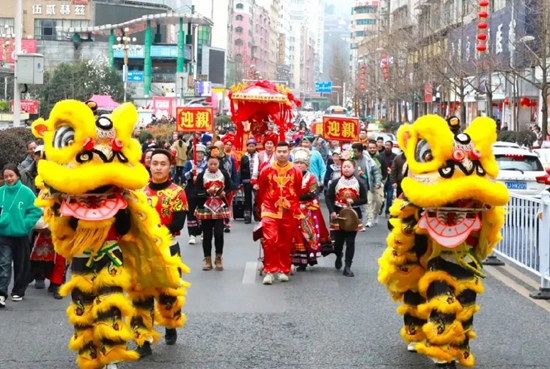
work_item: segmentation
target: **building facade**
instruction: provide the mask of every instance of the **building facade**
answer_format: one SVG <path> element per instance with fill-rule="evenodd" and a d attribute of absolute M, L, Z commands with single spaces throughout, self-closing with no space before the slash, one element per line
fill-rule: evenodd
<path fill-rule="evenodd" d="M 233 17 L 232 46 L 232 58 L 235 63 L 235 69 L 236 81 L 253 77 L 250 67 L 253 65 L 254 55 L 253 50 L 253 41 L 254 5 L 252 0 L 236 0 L 234 4 L 232 19 Z"/>
<path fill-rule="evenodd" d="M 379 21 L 381 14 L 381 2 L 378 0 L 362 0 L 356 2 L 352 9 L 352 18 L 350 26 L 351 49 L 357 49 L 358 45 L 367 37 L 371 37 L 377 34 L 379 30 Z"/>
<path fill-rule="evenodd" d="M 255 70 L 253 73 L 259 78 L 273 79 L 273 75 L 271 74 L 272 70 L 270 63 L 270 36 L 271 20 L 268 10 L 262 6 L 254 5 L 253 16 L 253 33 L 252 44 L 253 56 L 251 59 L 252 64 L 250 67 Z"/>
<path fill-rule="evenodd" d="M 291 52 L 290 48 L 291 44 L 289 40 L 291 36 L 290 9 L 291 5 L 291 0 L 279 0 L 278 21 L 278 41 L 277 46 L 278 50 L 277 65 L 277 80 L 282 81 L 287 81 L 290 85 L 290 81 L 294 79 L 291 72 L 291 62 L 290 60 Z"/>

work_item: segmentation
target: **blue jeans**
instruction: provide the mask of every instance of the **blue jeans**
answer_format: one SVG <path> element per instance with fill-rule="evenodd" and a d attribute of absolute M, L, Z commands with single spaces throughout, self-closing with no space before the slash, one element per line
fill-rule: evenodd
<path fill-rule="evenodd" d="M 389 210 L 393 202 L 393 194 L 394 190 L 392 185 L 390 181 L 388 180 L 387 180 L 384 185 L 385 208 L 385 214 L 389 214 Z"/>
<path fill-rule="evenodd" d="M 8 297 L 8 288 L 11 281 L 12 269 L 13 262 L 14 280 L 14 285 L 12 291 L 12 295 L 24 296 L 31 279 L 30 246 L 30 241 L 28 236 L 22 237 L 6 237 L 0 236 L 0 295 Z"/>

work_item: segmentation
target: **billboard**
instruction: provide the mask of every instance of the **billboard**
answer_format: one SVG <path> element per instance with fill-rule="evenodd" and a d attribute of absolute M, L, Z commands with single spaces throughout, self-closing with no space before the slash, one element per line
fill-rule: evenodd
<path fill-rule="evenodd" d="M 4 54 L 4 50 L 0 50 L 0 61 L 9 63 L 13 63 L 15 58 L 15 41 L 12 37 L 11 39 L 7 38 L 0 38 L 0 45 L 7 45 L 7 49 Z M 21 39 L 21 54 L 31 54 L 37 52 L 37 40 Z M 7 55 L 7 60 L 4 60 L 6 53 Z"/>
<path fill-rule="evenodd" d="M 226 54 L 225 50 L 202 45 L 202 62 L 201 67 L 200 74 L 206 76 L 206 80 L 210 81 L 213 87 L 225 87 L 226 83 L 225 77 L 226 75 L 225 71 L 226 69 Z"/>

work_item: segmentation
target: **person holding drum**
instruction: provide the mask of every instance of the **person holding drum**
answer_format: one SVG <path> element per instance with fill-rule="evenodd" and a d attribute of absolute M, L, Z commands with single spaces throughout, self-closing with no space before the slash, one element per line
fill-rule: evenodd
<path fill-rule="evenodd" d="M 367 190 L 364 185 L 360 182 L 355 174 L 355 163 L 351 157 L 344 159 L 342 166 L 342 176 L 331 183 L 325 197 L 331 220 L 330 227 L 334 232 L 335 241 L 334 244 L 334 251 L 336 255 L 335 268 L 339 271 L 342 267 L 342 257 L 344 242 L 346 245 L 345 264 L 343 275 L 349 277 L 354 277 L 351 267 L 355 251 L 355 240 L 358 230 L 362 229 L 362 225 L 359 221 L 362 215 L 360 207 L 367 203 Z"/>

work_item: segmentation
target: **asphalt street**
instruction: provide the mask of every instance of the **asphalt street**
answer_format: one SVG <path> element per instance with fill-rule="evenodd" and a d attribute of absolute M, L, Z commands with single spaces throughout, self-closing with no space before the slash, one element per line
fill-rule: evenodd
<path fill-rule="evenodd" d="M 186 326 L 179 331 L 179 340 L 175 346 L 165 346 L 163 339 L 154 349 L 154 354 L 140 361 L 119 365 L 124 369 L 337 369 L 341 368 L 384 369 L 433 368 L 428 358 L 409 353 L 399 335 L 402 320 L 395 311 L 396 307 L 377 280 L 377 260 L 383 251 L 387 229 L 383 223 L 358 235 L 356 256 L 353 268 L 356 278 L 346 278 L 333 268 L 334 256 L 323 259 L 320 265 L 292 277 L 289 283 L 264 286 L 256 270 L 259 246 L 252 242 L 251 232 L 254 226 L 236 221 L 232 233 L 225 235 L 224 272 L 202 271 L 202 245 L 187 245 L 187 234 L 180 238 L 184 260 L 193 270 L 186 278 L 192 283 L 184 310 L 189 318 Z M 503 282 L 488 269 L 488 277 L 485 281 L 486 293 L 478 299 L 482 309 L 475 317 L 475 330 L 479 337 L 472 342 L 472 351 L 477 357 L 477 368 L 511 369 L 550 368 L 548 349 L 550 338 L 550 303 L 543 301 L 536 304 Z M 44 290 L 36 290 L 30 285 L 25 301 L 15 303 L 8 300 L 8 306 L 0 312 L 0 369 L 75 369 L 74 356 L 66 347 L 73 330 L 64 314 L 69 299 L 55 300 Z"/>

